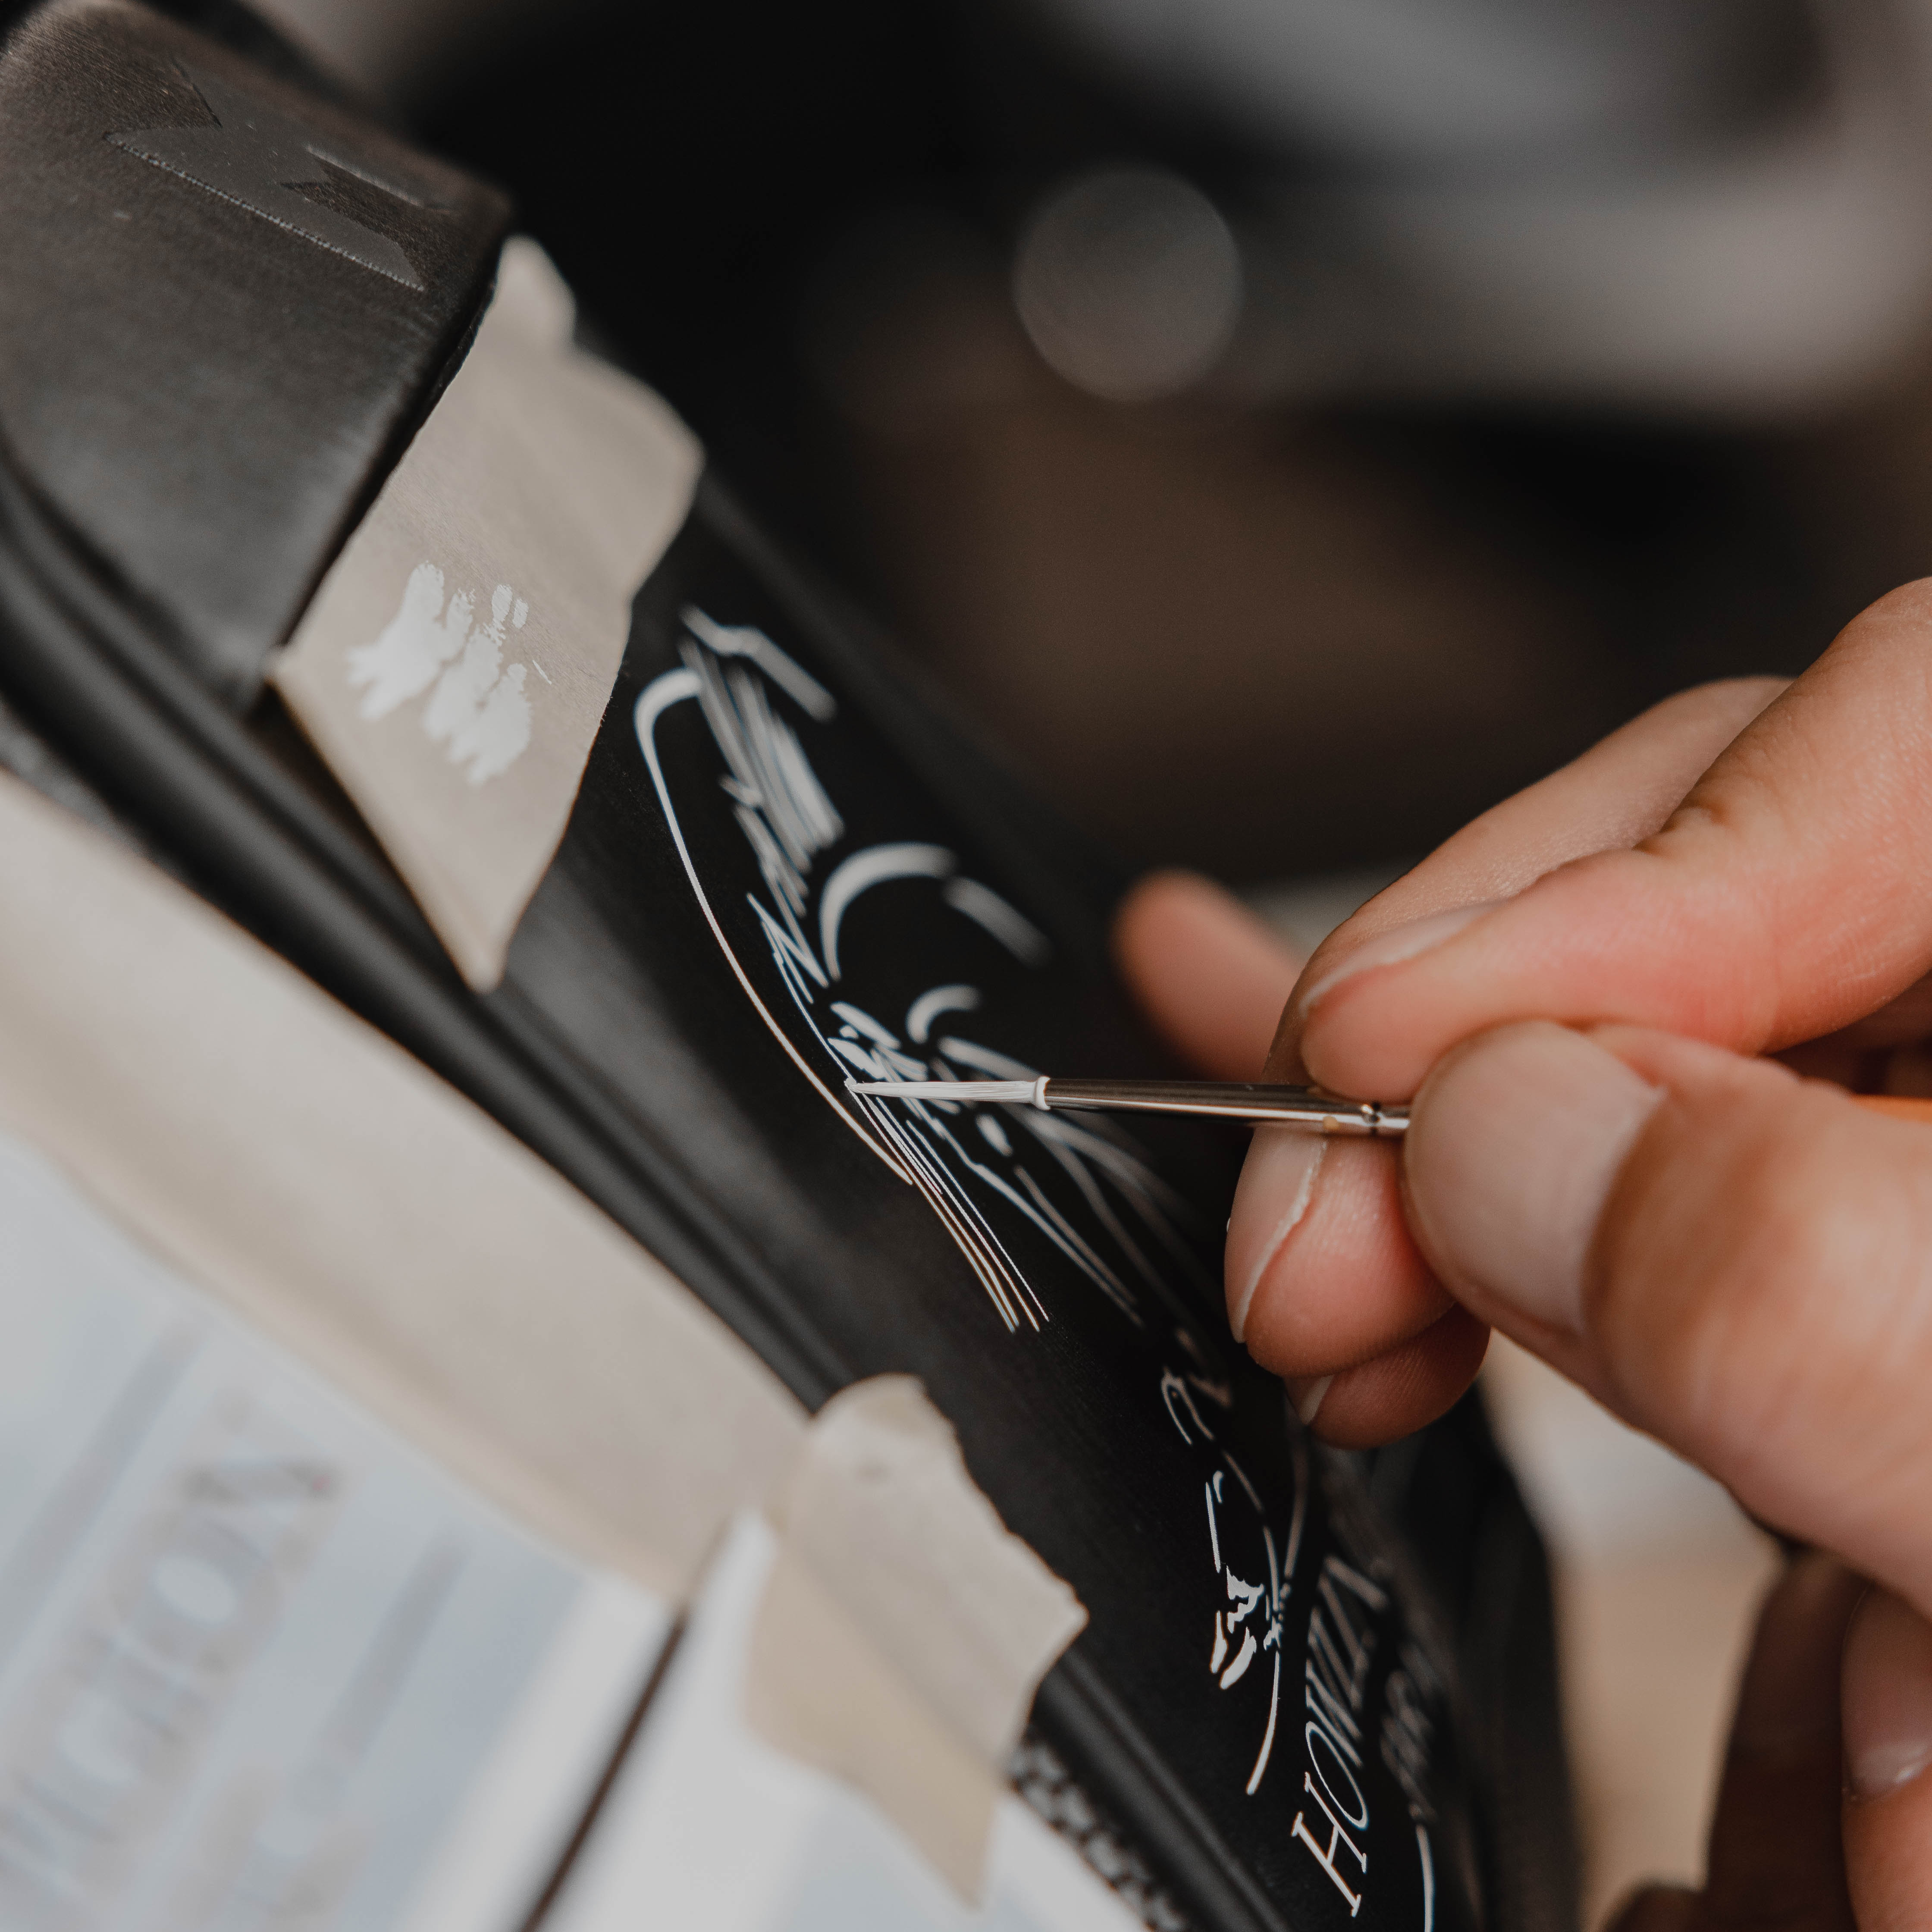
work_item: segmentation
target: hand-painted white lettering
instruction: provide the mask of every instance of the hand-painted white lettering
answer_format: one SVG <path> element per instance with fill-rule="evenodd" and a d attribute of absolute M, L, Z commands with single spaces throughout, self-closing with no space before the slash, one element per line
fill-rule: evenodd
<path fill-rule="evenodd" d="M 1347 1760 L 1322 1724 L 1310 1720 L 1304 1728 L 1310 1763 L 1331 1806 L 1353 1827 L 1366 1831 L 1370 1816 L 1367 1800 Z"/>
<path fill-rule="evenodd" d="M 1018 1213 L 1132 1322 L 1144 1320 L 1132 1275 L 1164 1290 L 1163 1262 L 1197 1266 L 1176 1222 L 1189 1211 L 1113 1123 L 1079 1126 L 1052 1114 L 1018 1108 L 976 1112 L 976 1133 L 962 1135 L 963 1106 L 939 1096 L 892 1100 L 834 1092 L 809 1046 L 778 1021 L 728 938 L 698 872 L 656 740 L 659 722 L 671 707 L 695 699 L 726 769 L 718 778 L 766 891 L 746 895 L 777 976 L 810 1038 L 832 1062 L 838 1078 L 944 1083 L 956 1066 L 1032 1082 L 1039 1072 L 989 1048 L 948 1036 L 931 1046 L 930 1030 L 942 1014 L 977 1009 L 980 988 L 952 980 L 922 992 L 906 1010 L 907 1047 L 850 990 L 868 970 L 849 961 L 856 903 L 874 890 L 902 880 L 889 902 L 895 920 L 931 919 L 933 902 L 984 930 L 1022 965 L 1038 966 L 1049 950 L 1036 928 L 991 888 L 958 875 L 957 856 L 945 847 L 918 841 L 883 841 L 846 854 L 820 880 L 819 857 L 845 838 L 844 824 L 779 701 L 789 700 L 819 724 L 837 717 L 832 696 L 765 634 L 748 625 L 722 625 L 695 607 L 683 611 L 682 669 L 661 676 L 638 700 L 636 732 L 688 879 L 734 974 L 788 1054 L 884 1163 L 922 1192 L 966 1258 L 1008 1330 L 1042 1326 L 1048 1312 L 995 1228 L 999 1203 Z M 836 982 L 849 996 L 831 1004 L 835 1028 L 818 1011 L 820 995 Z M 1225 1401 L 1220 1384 L 1203 1381 L 1202 1390 Z"/>
<path fill-rule="evenodd" d="M 1329 1841 L 1324 1847 L 1307 1828 L 1305 1814 L 1298 1810 L 1291 1828 L 1292 1835 L 1300 1840 L 1321 1865 L 1348 1906 L 1351 1918 L 1358 1915 L 1363 1894 L 1352 1888 L 1336 1863 L 1337 1852 L 1344 1850 L 1357 1862 L 1358 1880 L 1365 1880 L 1367 1864 L 1366 1852 L 1354 1841 L 1338 1819 L 1331 1812 L 1311 1776 L 1304 1774 L 1304 1788 L 1322 1812 L 1330 1828 Z"/>
<path fill-rule="evenodd" d="M 1298 1815 L 1294 1829 L 1356 1910 L 1360 1896 L 1339 1876 L 1334 1860 L 1338 1846 L 1345 1845 L 1360 1858 L 1364 1879 L 1366 1862 L 1343 1827 L 1366 1832 L 1370 1806 L 1356 1772 L 1363 1765 L 1361 1715 L 1378 1634 L 1366 1614 L 1388 1608 L 1387 1592 L 1341 1556 L 1331 1552 L 1324 1558 L 1316 1589 L 1318 1600 L 1310 1615 L 1304 1659 L 1304 1743 L 1307 1762 L 1304 1784 L 1330 1823 L 1331 1834 L 1325 1852 Z"/>
<path fill-rule="evenodd" d="M 1306 1510 L 1306 1454 L 1298 1440 L 1295 1447 L 1295 1500 L 1289 1528 L 1286 1564 L 1282 1562 L 1259 1494 L 1231 1452 L 1220 1445 L 1196 1398 L 1202 1394 L 1226 1406 L 1232 1393 L 1199 1375 L 1183 1375 L 1170 1368 L 1163 1370 L 1159 1388 L 1168 1414 L 1184 1442 L 1208 1448 L 1217 1455 L 1219 1465 L 1203 1483 L 1210 1553 L 1226 1601 L 1214 1611 L 1208 1668 L 1220 1690 L 1232 1690 L 1246 1677 L 1258 1658 L 1269 1661 L 1269 1701 L 1262 1738 L 1245 1788 L 1250 1796 L 1258 1789 L 1270 1760 L 1279 1714 L 1284 1606 L 1300 1546 Z M 1222 1513 L 1231 1495 L 1226 1479 L 1231 1474 L 1254 1515 L 1267 1569 L 1267 1583 L 1249 1582 L 1236 1571 L 1228 1555 L 1234 1544 L 1224 1540 Z M 1230 1538 L 1241 1534 L 1238 1510 L 1226 1529 Z"/>

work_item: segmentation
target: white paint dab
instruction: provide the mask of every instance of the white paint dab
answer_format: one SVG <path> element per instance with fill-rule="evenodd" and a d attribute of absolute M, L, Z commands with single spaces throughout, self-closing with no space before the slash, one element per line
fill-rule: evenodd
<path fill-rule="evenodd" d="M 506 584 L 495 586 L 488 617 L 476 622 L 472 595 L 461 590 L 447 594 L 442 570 L 426 560 L 412 571 L 396 614 L 374 642 L 347 653 L 350 687 L 363 693 L 358 711 L 365 719 L 378 720 L 428 689 L 431 692 L 420 721 L 425 733 L 476 786 L 508 770 L 530 743 L 532 717 L 524 663 L 502 664 L 508 630 L 523 628 L 529 607 Z"/>

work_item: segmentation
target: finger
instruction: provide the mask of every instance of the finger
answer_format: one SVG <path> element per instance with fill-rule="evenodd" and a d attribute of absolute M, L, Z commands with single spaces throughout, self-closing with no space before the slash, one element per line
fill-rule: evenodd
<path fill-rule="evenodd" d="M 1798 1556 L 1772 1587 L 1761 1609 L 1740 1688 L 1711 1831 L 1704 1900 L 1706 1919 L 1724 1928 L 1791 1927 L 1815 1932 L 1852 1928 L 1841 1834 L 1840 1660 L 1846 1627 L 1867 1586 L 1832 1557 L 1814 1551 Z"/>
<path fill-rule="evenodd" d="M 1891 1000 L 1849 1026 L 1779 1053 L 1778 1058 L 1796 1071 L 1810 1077 L 1826 1079 L 1858 1091 L 1920 1096 L 1932 1093 L 1932 1054 L 1926 1046 L 1932 1040 L 1932 979 L 1921 978 Z"/>
<path fill-rule="evenodd" d="M 1562 866 L 1499 906 L 1468 914 L 1457 927 L 1388 932 L 1303 981 L 1301 1054 L 1314 1077 L 1342 1090 L 1390 1098 L 1408 1094 L 1448 1047 L 1488 1026 L 1533 1016 L 1576 1022 L 1624 1020 L 1759 1053 L 1843 1027 L 1905 990 L 1932 964 L 1932 902 L 1922 890 L 1932 848 L 1932 583 L 1896 592 L 1854 621 L 1816 664 L 1756 718 L 1716 760 L 1661 830 L 1628 850 L 1605 850 Z"/>
<path fill-rule="evenodd" d="M 1399 1168 L 1393 1148 L 1383 1143 L 1320 1143 L 1258 1133 L 1235 1199 L 1226 1250 L 1227 1294 L 1234 1332 L 1265 1365 L 1284 1375 L 1311 1379 L 1368 1364 L 1378 1353 L 1403 1347 L 1443 1316 L 1446 1297 L 1414 1248 L 1400 1211 Z M 1479 820 L 1348 922 L 1344 933 L 1518 889 L 1552 864 L 1654 830 L 1710 760 L 1782 686 L 1769 680 L 1706 687 L 1656 707 L 1568 767 Z M 1402 1435 L 1428 1418 L 1419 1402 L 1395 1399 L 1402 1390 L 1420 1395 L 1420 1384 L 1396 1377 L 1379 1384 L 1387 1400 L 1378 1412 L 1368 1399 L 1369 1380 L 1358 1381 L 1353 1426 L 1366 1431 L 1378 1412 L 1382 1440 Z M 1292 1027 L 1269 1059 L 1271 1078 L 1300 1078 Z"/>
<path fill-rule="evenodd" d="M 1420 1335 L 1358 1366 L 1311 1379 L 1296 1377 L 1288 1382 L 1289 1395 L 1303 1420 L 1324 1439 L 1342 1448 L 1370 1447 L 1414 1432 L 1446 1412 L 1474 1380 L 1487 1349 L 1490 1328 L 1454 1305 Z"/>
<path fill-rule="evenodd" d="M 1925 1534 L 1924 1498 L 1932 1489 L 1932 1128 L 1873 1116 L 1834 1090 L 1799 1080 L 1780 1066 L 1660 1034 L 1614 1028 L 1585 1034 L 1533 1022 L 1481 1036 L 1447 1057 L 1417 1096 L 1405 1157 L 1408 1209 L 1424 1252 L 1456 1298 L 1724 1483 L 1753 1514 L 1924 1603 L 1932 1604 L 1932 1538 Z"/>
<path fill-rule="evenodd" d="M 1417 1251 L 1402 1220 L 1397 1167 L 1384 1147 L 1366 1141 L 1327 1140 L 1286 1127 L 1258 1128 L 1235 1196 L 1226 1256 L 1229 1313 L 1234 1333 L 1260 1364 L 1282 1376 L 1309 1379 L 1332 1375 L 1407 1343 L 1436 1323 L 1452 1304 Z M 1416 1425 L 1406 1407 L 1389 1411 L 1389 1433 L 1400 1434 Z M 1273 1204 L 1260 1219 L 1254 1204 L 1257 1194 Z"/>
<path fill-rule="evenodd" d="M 1787 686 L 1787 680 L 1754 677 L 1714 683 L 1679 694 L 1651 708 L 1566 766 L 1480 816 L 1342 924 L 1313 953 L 1302 976 L 1304 988 L 1318 985 L 1366 946 L 1431 917 L 1453 919 L 1471 908 L 1508 899 L 1558 868 L 1586 855 L 1630 848 L 1660 831 L 1710 765 Z M 1270 1063 L 1270 1078 L 1298 1079 L 1306 1072 L 1299 1056 L 1303 1012 L 1292 1005 L 1283 1016 Z"/>
<path fill-rule="evenodd" d="M 1862 1932 L 1904 1932 L 1932 1924 L 1932 1625 L 1895 1594 L 1874 1590 L 1860 1607 L 1846 1643 L 1842 1682 L 1846 1792 L 1843 1828 L 1851 1896 Z"/>
<path fill-rule="evenodd" d="M 1198 874 L 1171 872 L 1149 874 L 1132 888 L 1116 913 L 1112 938 L 1117 961 L 1130 991 L 1156 1028 L 1180 1055 L 1209 1077 L 1238 1080 L 1256 1079 L 1300 963 L 1298 955 L 1238 899 Z"/>
<path fill-rule="evenodd" d="M 1229 1316 L 1237 1340 L 1246 1339 L 1257 1359 L 1284 1376 L 1324 1377 L 1395 1349 L 1388 1366 L 1343 1379 L 1332 1413 L 1348 1441 L 1364 1443 L 1408 1433 L 1448 1407 L 1475 1370 L 1486 1335 L 1454 1326 L 1425 1348 L 1405 1351 L 1402 1346 L 1439 1323 L 1450 1303 L 1420 1263 L 1401 1220 L 1394 1166 L 1367 1144 L 1333 1145 L 1304 1134 L 1263 1129 L 1264 1156 L 1246 1168 L 1242 1186 L 1285 1189 L 1307 1261 L 1329 1289 L 1301 1311 L 1294 1302 L 1264 1294 L 1259 1319 L 1250 1324 L 1263 1261 L 1279 1256 L 1288 1229 L 1278 1226 L 1265 1256 L 1229 1256 Z M 1151 875 L 1133 889 L 1116 916 L 1115 947 L 1130 985 L 1164 1034 L 1205 1071 L 1234 1078 L 1253 1076 L 1293 977 L 1292 955 L 1236 899 L 1203 878 L 1173 873 Z M 1306 1212 L 1316 1172 L 1333 1161 L 1318 1210 Z"/>

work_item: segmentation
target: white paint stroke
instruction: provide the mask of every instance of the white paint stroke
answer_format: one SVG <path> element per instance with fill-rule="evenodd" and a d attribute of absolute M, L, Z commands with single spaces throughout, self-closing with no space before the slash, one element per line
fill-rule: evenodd
<path fill-rule="evenodd" d="M 978 988 L 964 983 L 934 987 L 918 998 L 908 1010 L 905 1025 L 908 1036 L 916 1043 L 926 1044 L 934 1021 L 946 1012 L 976 1010 L 982 1000 Z"/>
<path fill-rule="evenodd" d="M 841 863 L 828 878 L 823 889 L 820 910 L 820 956 L 828 973 L 833 980 L 839 978 L 838 934 L 841 923 L 850 904 L 863 893 L 877 885 L 904 878 L 949 878 L 958 864 L 955 855 L 947 848 L 928 844 L 908 842 L 876 845 L 852 855 Z"/>
<path fill-rule="evenodd" d="M 737 656 L 749 659 L 784 690 L 816 721 L 826 723 L 836 715 L 837 706 L 831 694 L 763 632 L 749 626 L 722 626 L 696 606 L 686 606 L 681 614 L 682 621 L 690 632 L 719 656 Z"/>
<path fill-rule="evenodd" d="M 662 674 L 640 693 L 634 710 L 634 727 L 674 842 L 702 912 L 740 986 L 778 1044 L 810 1083 L 870 1152 L 898 1178 L 910 1184 L 912 1178 L 899 1160 L 840 1102 L 807 1062 L 764 1004 L 728 942 L 693 862 L 664 774 L 654 736 L 657 720 L 676 704 L 698 699 L 700 680 L 688 667 Z"/>
<path fill-rule="evenodd" d="M 1023 964 L 1038 967 L 1051 958 L 1052 948 L 1045 936 L 1007 902 L 991 888 L 968 877 L 952 878 L 944 888 L 944 896 L 950 905 L 980 925 Z"/>

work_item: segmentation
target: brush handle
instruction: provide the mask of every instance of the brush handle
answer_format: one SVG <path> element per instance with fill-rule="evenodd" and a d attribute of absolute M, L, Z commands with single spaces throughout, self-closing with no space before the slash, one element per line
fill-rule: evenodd
<path fill-rule="evenodd" d="M 1407 1106 L 1348 1100 L 1305 1087 L 1257 1083 L 1048 1078 L 1042 1082 L 1034 1102 L 1053 1109 L 1066 1108 L 1186 1115 L 1286 1125 L 1328 1136 L 1384 1138 L 1400 1136 L 1408 1129 Z"/>
<path fill-rule="evenodd" d="M 1048 1108 L 1180 1114 L 1292 1126 L 1324 1136 L 1396 1138 L 1407 1132 L 1409 1112 L 1406 1105 L 1348 1100 L 1305 1087 L 1256 1083 L 1073 1079 L 1053 1077 L 1044 1082 L 1040 1096 Z M 1854 1095 L 1856 1105 L 1888 1117 L 1932 1125 L 1932 1099 L 1884 1095 Z"/>
<path fill-rule="evenodd" d="M 1394 1138 L 1406 1135 L 1410 1122 L 1408 1105 L 1350 1100 L 1312 1088 L 1279 1084 L 1126 1079 L 1088 1079 L 1042 1076 L 1027 1080 L 848 1082 L 855 1094 L 909 1101 L 1033 1106 L 1046 1110 L 1090 1110 L 1210 1118 L 1289 1126 L 1328 1136 Z M 1894 1118 L 1932 1124 L 1932 1099 L 1880 1095 L 1850 1096 L 1860 1106 Z"/>

